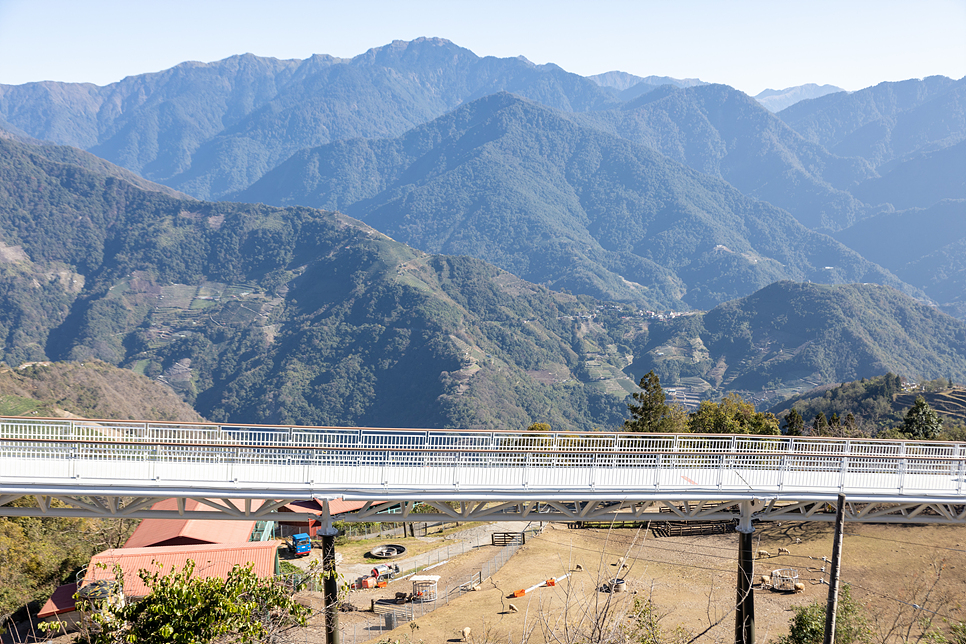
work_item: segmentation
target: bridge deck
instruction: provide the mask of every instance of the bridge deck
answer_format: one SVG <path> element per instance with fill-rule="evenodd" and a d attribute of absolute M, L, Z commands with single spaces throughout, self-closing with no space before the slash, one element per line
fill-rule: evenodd
<path fill-rule="evenodd" d="M 163 423 L 0 418 L 0 514 L 9 500 L 24 495 L 78 498 L 82 496 L 236 498 L 347 498 L 376 502 L 559 502 L 632 503 L 675 500 L 726 501 L 757 498 L 797 503 L 833 501 L 839 493 L 861 502 L 904 504 L 966 504 L 966 445 L 954 443 L 745 436 L 606 433 L 570 434 L 559 433 L 177 424 Z"/>

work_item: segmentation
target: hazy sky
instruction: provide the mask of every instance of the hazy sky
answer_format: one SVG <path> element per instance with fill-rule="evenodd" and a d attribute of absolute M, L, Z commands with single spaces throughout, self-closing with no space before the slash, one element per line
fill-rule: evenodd
<path fill-rule="evenodd" d="M 830 83 L 853 91 L 879 82 L 940 74 L 958 78 L 966 75 L 966 0 L 809 0 L 805 1 L 615 0 L 411 0 L 314 0 L 0 0 L 0 83 L 15 84 L 42 80 L 83 81 L 106 85 L 125 76 L 162 70 L 187 60 L 211 61 L 246 52 L 280 58 L 306 58 L 315 52 L 348 58 L 396 39 L 409 40 L 422 36 L 442 36 L 482 56 L 523 56 L 537 63 L 554 62 L 570 72 L 587 75 L 618 69 L 640 75 L 663 75 L 725 83 L 751 94 L 811 82 Z"/>

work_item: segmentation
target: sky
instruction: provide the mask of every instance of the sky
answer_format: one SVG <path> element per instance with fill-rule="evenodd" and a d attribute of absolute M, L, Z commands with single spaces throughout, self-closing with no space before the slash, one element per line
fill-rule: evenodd
<path fill-rule="evenodd" d="M 808 83 L 831 84 L 853 91 L 881 82 L 940 74 L 956 78 L 966 77 L 966 0 L 606 0 L 586 1 L 564 0 L 272 0 L 0 0 L 0 84 L 50 80 L 109 84 L 130 75 L 159 71 L 189 60 L 209 62 L 244 53 L 280 58 L 306 58 L 316 53 L 349 58 L 396 40 L 410 40 L 422 36 L 444 37 L 482 56 L 523 56 L 537 64 L 551 63 L 584 76 L 618 69 L 641 76 L 658 75 L 725 83 L 750 94 Z"/>

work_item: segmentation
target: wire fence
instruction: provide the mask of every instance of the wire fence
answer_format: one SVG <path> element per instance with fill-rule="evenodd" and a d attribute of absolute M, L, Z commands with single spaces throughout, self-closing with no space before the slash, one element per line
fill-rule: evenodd
<path fill-rule="evenodd" d="M 517 542 L 498 549 L 495 555 L 483 563 L 480 570 L 466 579 L 458 581 L 444 592 L 438 593 L 433 601 L 415 601 L 397 606 L 388 606 L 384 604 L 374 604 L 376 618 L 362 624 L 345 625 L 340 630 L 342 644 L 362 644 L 380 636 L 384 633 L 393 630 L 401 625 L 415 620 L 449 603 L 475 588 L 502 568 L 523 544 Z M 486 535 L 484 544 L 484 537 L 478 536 L 475 544 L 463 542 L 427 554 L 425 561 L 438 563 L 482 545 L 489 545 L 489 535 Z M 522 531 L 530 535 L 540 534 L 543 527 L 529 527 Z"/>
<path fill-rule="evenodd" d="M 346 522 L 337 524 L 340 530 L 349 539 L 365 539 L 407 535 L 417 537 L 428 536 L 432 529 L 448 525 L 444 522 L 438 521 L 436 522 L 414 522 L 406 524 L 391 522 L 354 524 Z M 406 525 L 408 532 L 404 535 L 402 525 Z"/>

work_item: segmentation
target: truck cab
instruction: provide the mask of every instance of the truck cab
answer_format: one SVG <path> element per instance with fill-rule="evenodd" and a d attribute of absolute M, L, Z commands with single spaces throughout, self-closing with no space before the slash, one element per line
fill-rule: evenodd
<path fill-rule="evenodd" d="M 287 542 L 287 546 L 290 553 L 295 556 L 306 556 L 310 554 L 312 546 L 310 536 L 306 533 L 301 533 L 290 536 Z"/>

